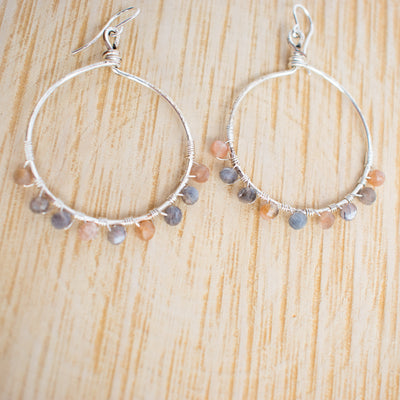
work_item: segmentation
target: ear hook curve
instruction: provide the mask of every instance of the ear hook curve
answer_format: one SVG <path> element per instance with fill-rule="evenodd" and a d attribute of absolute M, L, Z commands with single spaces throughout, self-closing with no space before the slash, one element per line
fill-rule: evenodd
<path fill-rule="evenodd" d="M 295 21 L 295 25 L 292 30 L 289 34 L 288 38 L 289 44 L 293 46 L 297 50 L 301 50 L 305 55 L 307 48 L 308 44 L 314 30 L 313 23 L 311 16 L 307 8 L 300 4 L 296 4 L 293 8 L 293 16 Z M 307 18 L 309 23 L 309 29 L 306 37 L 302 30 L 301 30 L 297 15 L 297 10 L 299 8 L 303 11 Z M 297 43 L 294 42 L 293 39 L 297 39 Z"/>
<path fill-rule="evenodd" d="M 72 52 L 74 55 L 84 50 L 94 44 L 104 33 L 114 20 L 124 13 L 128 12 L 133 10 L 133 14 L 121 22 L 116 25 L 112 30 L 121 33 L 123 25 L 136 18 L 140 14 L 140 9 L 136 7 L 132 6 L 121 10 L 112 16 L 97 35 L 90 41 Z"/>

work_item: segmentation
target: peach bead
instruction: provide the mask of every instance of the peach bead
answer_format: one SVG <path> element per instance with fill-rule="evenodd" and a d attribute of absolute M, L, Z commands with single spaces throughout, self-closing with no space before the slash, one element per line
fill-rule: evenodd
<path fill-rule="evenodd" d="M 206 166 L 202 164 L 197 164 L 197 163 L 192 166 L 190 173 L 190 175 L 194 177 L 192 179 L 197 182 L 202 183 L 206 182 L 209 178 L 210 172 L 207 166 Z"/>
<path fill-rule="evenodd" d="M 329 211 L 324 211 L 326 212 L 322 212 L 319 217 L 319 221 L 322 228 L 323 229 L 329 229 L 334 224 L 335 218 L 334 214 L 333 213 Z"/>
<path fill-rule="evenodd" d="M 93 222 L 85 222 L 80 225 L 78 229 L 78 233 L 81 240 L 85 241 L 89 241 L 94 239 L 97 235 L 99 230 L 99 226 Z"/>
<path fill-rule="evenodd" d="M 141 239 L 145 241 L 149 240 L 154 236 L 155 232 L 155 227 L 152 221 L 148 220 L 146 220 L 139 223 L 139 226 L 136 227 L 136 231 Z"/>
<path fill-rule="evenodd" d="M 260 208 L 260 215 L 263 219 L 268 220 L 275 218 L 278 214 L 279 213 L 279 209 L 275 204 L 271 203 L 264 203 Z"/>
<path fill-rule="evenodd" d="M 25 167 L 20 167 L 15 171 L 14 176 L 14 181 L 19 185 L 29 185 L 33 184 L 34 180 L 34 177 L 29 167 L 23 168 Z"/>
<path fill-rule="evenodd" d="M 210 150 L 213 155 L 218 158 L 226 158 L 229 151 L 229 147 L 228 146 L 225 142 L 218 140 L 217 140 L 212 143 Z"/>
<path fill-rule="evenodd" d="M 369 173 L 370 180 L 369 178 L 368 183 L 373 186 L 379 186 L 383 184 L 385 180 L 385 175 L 382 171 L 378 170 L 374 170 Z"/>

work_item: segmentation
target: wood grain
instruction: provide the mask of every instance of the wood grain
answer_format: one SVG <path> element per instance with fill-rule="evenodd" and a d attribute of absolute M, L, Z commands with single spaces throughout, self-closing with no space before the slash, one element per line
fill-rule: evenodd
<path fill-rule="evenodd" d="M 352 93 L 364 112 L 372 132 L 376 166 L 386 172 L 386 184 L 377 190 L 379 199 L 372 207 L 360 206 L 357 218 L 351 224 L 338 220 L 330 231 L 322 231 L 314 219 L 300 232 L 291 231 L 284 215 L 269 223 L 259 219 L 257 207 L 237 202 L 237 186 L 225 187 L 217 177 L 222 165 L 207 152 L 213 139 L 223 138 L 228 110 L 239 90 L 259 75 L 285 68 L 289 51 L 285 37 L 292 26 L 291 1 L 187 0 L 137 0 L 134 4 L 143 10 L 135 22 L 127 26 L 121 39 L 122 69 L 145 78 L 171 95 L 181 108 L 190 125 L 196 143 L 197 159 L 211 167 L 211 180 L 198 186 L 202 199 L 193 207 L 183 207 L 184 221 L 175 229 L 156 219 L 156 236 L 148 243 L 141 242 L 129 228 L 127 242 L 115 248 L 106 241 L 104 230 L 95 242 L 82 244 L 77 235 L 77 223 L 67 232 L 53 231 L 48 217 L 32 215 L 27 205 L 35 190 L 16 187 L 11 176 L 23 159 L 23 139 L 29 116 L 38 98 L 51 83 L 77 67 L 101 59 L 102 43 L 73 58 L 69 53 L 94 35 L 111 14 L 132 3 L 125 0 L 49 1 L 2 0 L 0 10 L 1 71 L 0 80 L 0 166 L 2 223 L 0 229 L 0 399 L 400 399 L 400 277 L 400 157 L 400 121 L 398 107 L 400 96 L 400 4 L 395 0 L 305 1 L 316 27 L 308 49 L 310 63 L 338 79 Z M 183 168 L 183 132 L 171 110 L 156 96 L 105 71 L 95 71 L 64 86 L 46 105 L 36 125 L 34 143 L 39 169 L 51 188 L 65 201 L 87 212 L 112 216 L 138 213 L 158 203 L 172 190 Z M 331 202 L 351 189 L 361 170 L 365 146 L 360 125 L 349 103 L 325 82 L 302 73 L 284 80 L 260 86 L 243 104 L 237 128 L 239 157 L 253 180 L 281 199 L 309 205 Z"/>

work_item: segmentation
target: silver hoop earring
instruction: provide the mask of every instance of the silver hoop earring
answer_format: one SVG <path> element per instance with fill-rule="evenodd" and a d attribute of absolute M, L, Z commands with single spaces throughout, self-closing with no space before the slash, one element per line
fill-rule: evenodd
<path fill-rule="evenodd" d="M 234 101 L 229 117 L 227 128 L 227 141 L 216 140 L 211 146 L 211 153 L 220 160 L 229 159 L 233 167 L 221 169 L 220 174 L 221 180 L 227 184 L 234 184 L 239 178 L 246 186 L 239 190 L 238 196 L 241 201 L 247 203 L 253 203 L 258 197 L 262 201 L 260 212 L 261 217 L 268 220 L 277 216 L 281 210 L 290 214 L 288 222 L 293 229 L 301 229 L 306 225 L 308 216 L 318 215 L 322 229 L 326 229 L 332 226 L 335 219 L 334 212 L 339 210 L 340 216 L 348 222 L 356 216 L 357 208 L 353 201 L 356 197 L 364 204 L 372 204 L 376 198 L 375 190 L 365 184 L 376 186 L 383 184 L 385 178 L 384 173 L 376 169 L 371 170 L 373 159 L 372 141 L 369 129 L 363 114 L 353 98 L 345 88 L 332 77 L 308 64 L 306 54 L 307 46 L 313 31 L 313 25 L 311 17 L 307 9 L 303 5 L 294 5 L 293 12 L 295 24 L 288 36 L 288 42 L 292 49 L 287 70 L 269 74 L 254 80 L 243 89 Z M 365 133 L 367 146 L 364 169 L 353 190 L 335 203 L 318 208 L 297 208 L 283 202 L 274 199 L 255 185 L 241 167 L 234 146 L 234 137 L 233 133 L 235 115 L 241 102 L 248 93 L 257 86 L 266 81 L 294 74 L 302 68 L 321 77 L 331 84 L 349 99 L 361 120 Z M 297 12 L 298 8 L 303 11 L 309 22 L 309 27 L 307 36 L 301 29 L 298 21 Z"/>
<path fill-rule="evenodd" d="M 121 62 L 121 57 L 118 47 L 124 25 L 138 16 L 140 9 L 133 7 L 129 7 L 113 15 L 96 37 L 86 44 L 73 52 L 75 54 L 87 48 L 103 37 L 107 49 L 103 54 L 103 61 L 88 65 L 73 71 L 51 85 L 37 103 L 30 118 L 24 142 L 25 156 L 26 160 L 24 165 L 15 172 L 14 178 L 17 184 L 25 186 L 36 186 L 39 190 L 39 194 L 31 200 L 30 207 L 33 212 L 43 214 L 47 213 L 51 207 L 58 209 L 51 217 L 51 222 L 55 229 L 68 229 L 75 219 L 83 222 L 79 227 L 79 234 L 82 240 L 92 240 L 97 234 L 101 225 L 108 228 L 107 238 L 113 244 L 120 244 L 126 239 L 126 226 L 135 225 L 139 235 L 144 241 L 153 238 L 155 227 L 152 221 L 155 216 L 162 215 L 168 225 L 178 225 L 182 218 L 182 211 L 174 204 L 180 196 L 185 204 L 192 205 L 198 200 L 199 195 L 196 188 L 188 185 L 190 179 L 199 182 L 204 182 L 208 179 L 209 171 L 207 167 L 194 161 L 194 143 L 187 123 L 181 111 L 172 99 L 164 92 L 142 78 L 130 74 L 119 69 Z M 140 216 L 131 216 L 119 219 L 109 219 L 105 217 L 96 217 L 88 215 L 65 204 L 61 199 L 57 198 L 47 186 L 38 171 L 35 164 L 32 138 L 34 125 L 39 112 L 46 101 L 55 90 L 68 81 L 86 72 L 104 67 L 109 68 L 117 75 L 130 80 L 150 89 L 165 100 L 177 114 L 185 132 L 186 144 L 186 157 L 187 161 L 184 173 L 177 187 L 161 205 Z M 112 24 L 118 17 L 129 12 L 130 16 L 117 24 Z"/>

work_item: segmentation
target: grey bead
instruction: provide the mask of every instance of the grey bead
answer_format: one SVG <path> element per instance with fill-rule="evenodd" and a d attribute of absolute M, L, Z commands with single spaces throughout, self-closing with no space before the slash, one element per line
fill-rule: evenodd
<path fill-rule="evenodd" d="M 307 222 L 307 218 L 306 214 L 300 211 L 296 211 L 290 216 L 289 220 L 289 224 L 293 229 L 297 230 L 301 229 L 305 226 Z"/>
<path fill-rule="evenodd" d="M 39 196 L 34 198 L 33 198 L 30 203 L 30 207 L 31 211 L 35 213 L 39 213 L 43 214 L 47 212 L 49 208 L 50 204 L 48 199 L 45 197 Z"/>
<path fill-rule="evenodd" d="M 238 174 L 235 169 L 231 168 L 225 168 L 221 170 L 219 174 L 220 178 L 224 183 L 229 184 L 233 184 L 238 178 Z"/>
<path fill-rule="evenodd" d="M 64 210 L 62 210 L 52 215 L 51 220 L 51 222 L 54 228 L 59 229 L 66 229 L 71 225 L 72 221 L 72 215 L 68 212 Z"/>
<path fill-rule="evenodd" d="M 124 226 L 120 225 L 113 225 L 108 232 L 107 237 L 108 241 L 113 244 L 116 245 L 120 244 L 125 240 L 126 236 L 126 230 Z"/>
<path fill-rule="evenodd" d="M 180 209 L 178 207 L 174 206 L 169 206 L 163 211 L 167 214 L 164 217 L 164 218 L 167 224 L 174 226 L 180 223 L 180 222 L 182 218 L 182 213 Z"/>
<path fill-rule="evenodd" d="M 353 203 L 350 203 L 343 205 L 340 211 L 340 215 L 344 220 L 349 221 L 355 218 L 357 212 L 357 208 Z"/>
<path fill-rule="evenodd" d="M 194 204 L 198 201 L 199 197 L 199 195 L 198 191 L 195 187 L 189 186 L 185 186 L 187 187 L 184 187 L 181 193 L 182 195 L 182 199 L 186 205 L 192 205 Z"/>
<path fill-rule="evenodd" d="M 239 200 L 245 203 L 252 203 L 256 200 L 257 196 L 257 192 L 251 187 L 244 187 L 246 188 L 242 188 L 238 193 L 238 196 Z"/>
<path fill-rule="evenodd" d="M 359 201 L 362 203 L 366 205 L 370 205 L 374 203 L 376 199 L 376 194 L 375 190 L 369 187 L 364 187 L 357 193 L 361 195 L 361 197 L 358 197 Z"/>

